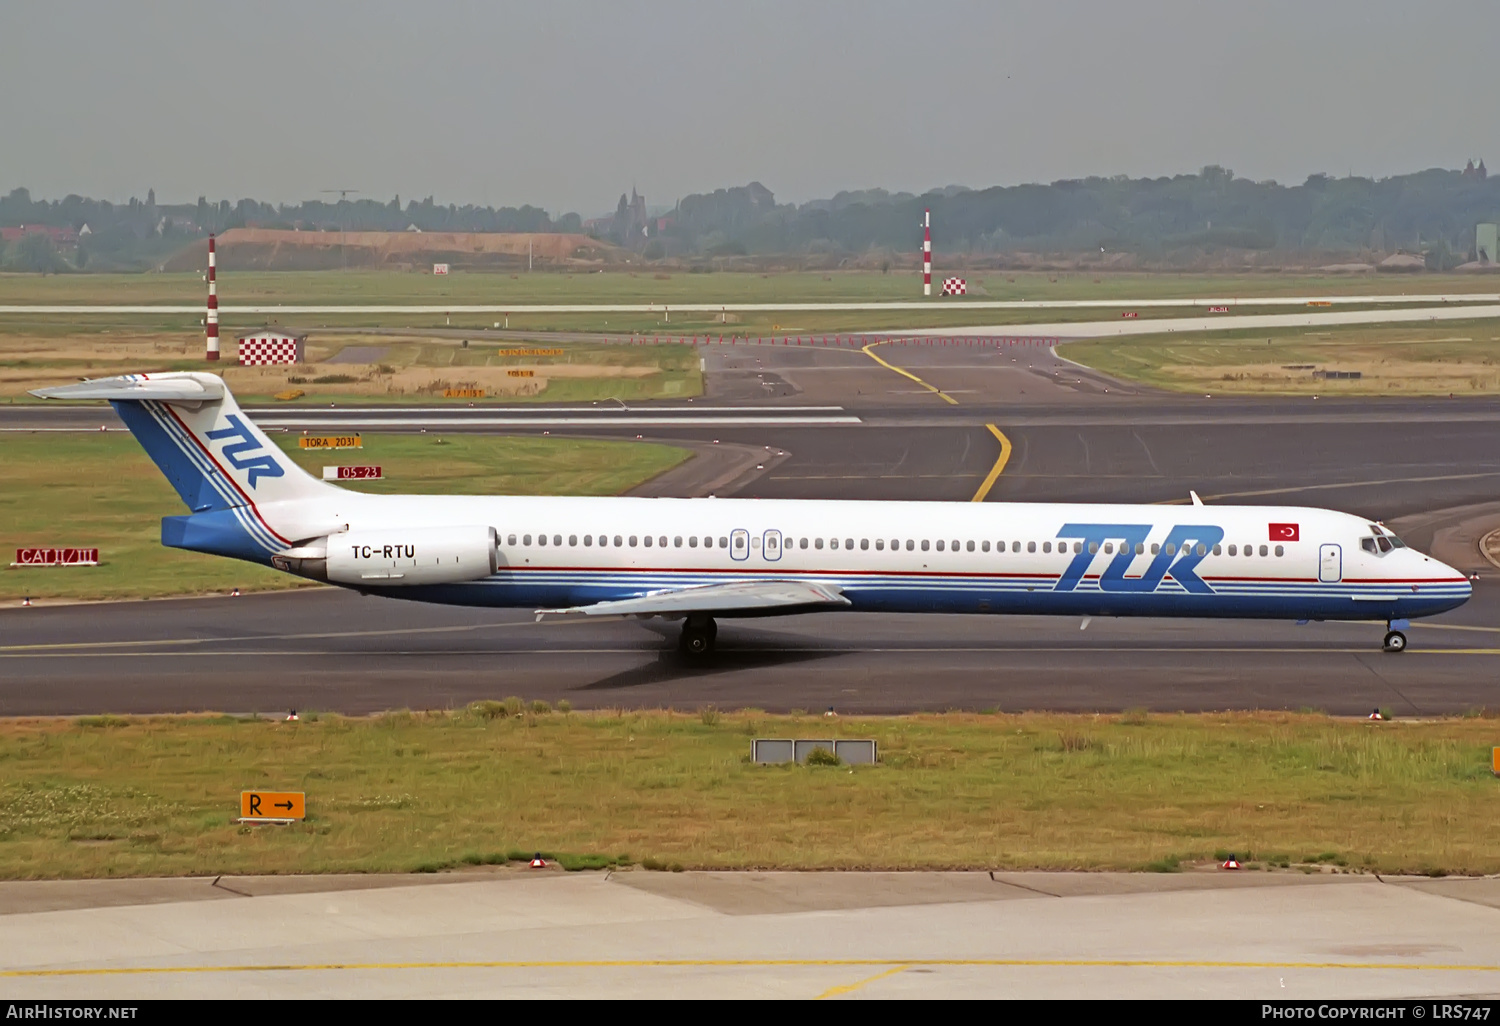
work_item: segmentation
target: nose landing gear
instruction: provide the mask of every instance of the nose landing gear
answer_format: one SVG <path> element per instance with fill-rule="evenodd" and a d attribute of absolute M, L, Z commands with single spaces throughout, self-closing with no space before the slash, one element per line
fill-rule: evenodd
<path fill-rule="evenodd" d="M 706 657 L 713 652 L 718 627 L 712 617 L 700 615 L 690 615 L 684 621 L 679 641 L 679 651 L 692 657 Z"/>
<path fill-rule="evenodd" d="M 1383 639 L 1383 651 L 1390 653 L 1399 653 L 1405 651 L 1407 647 L 1407 638 L 1403 632 L 1409 625 L 1409 621 L 1403 619 L 1388 621 L 1388 630 Z"/>

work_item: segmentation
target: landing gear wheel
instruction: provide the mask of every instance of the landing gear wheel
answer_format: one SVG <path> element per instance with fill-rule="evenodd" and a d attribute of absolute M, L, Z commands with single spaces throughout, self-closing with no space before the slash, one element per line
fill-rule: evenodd
<path fill-rule="evenodd" d="M 717 633 L 717 625 L 712 618 L 706 617 L 700 620 L 691 617 L 684 622 L 679 641 L 679 650 L 685 654 L 695 657 L 706 657 L 712 653 Z"/>
<path fill-rule="evenodd" d="M 1405 651 L 1407 646 L 1407 639 L 1403 632 L 1393 630 L 1388 632 L 1385 636 L 1383 642 L 1383 651 L 1390 653 L 1399 653 Z"/>

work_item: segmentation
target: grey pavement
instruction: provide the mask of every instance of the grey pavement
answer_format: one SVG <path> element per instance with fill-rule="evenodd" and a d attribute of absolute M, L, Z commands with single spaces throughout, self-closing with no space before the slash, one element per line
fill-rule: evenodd
<path fill-rule="evenodd" d="M 1272 1000 L 1496 996 L 1500 985 L 1500 879 L 1386 880 L 1360 875 L 1197 871 L 1157 875 L 1062 873 L 664 873 L 567 874 L 549 870 L 381 879 L 378 886 L 351 889 L 334 877 L 321 890 L 256 890 L 264 878 L 227 881 L 245 892 L 204 899 L 210 881 L 160 882 L 183 890 L 181 898 L 131 904 L 108 903 L 108 890 L 150 889 L 148 881 L 96 882 L 95 903 L 32 912 L 18 894 L 43 884 L 13 884 L 0 893 L 0 978 L 11 998 L 286 997 L 768 997 L 849 999 L 891 997 L 1233 997 Z"/>

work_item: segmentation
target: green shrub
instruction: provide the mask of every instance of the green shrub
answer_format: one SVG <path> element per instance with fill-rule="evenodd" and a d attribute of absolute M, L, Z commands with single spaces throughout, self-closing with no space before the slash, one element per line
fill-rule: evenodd
<path fill-rule="evenodd" d="M 85 728 L 106 728 L 127 726 L 130 721 L 122 717 L 109 715 L 79 717 L 75 722 L 77 726 Z"/>
<path fill-rule="evenodd" d="M 842 761 L 832 750 L 819 746 L 811 749 L 805 759 L 805 764 L 809 766 L 842 766 Z"/>

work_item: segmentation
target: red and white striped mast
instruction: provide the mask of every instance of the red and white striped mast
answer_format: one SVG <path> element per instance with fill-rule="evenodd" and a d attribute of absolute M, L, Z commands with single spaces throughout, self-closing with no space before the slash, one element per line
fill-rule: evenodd
<path fill-rule="evenodd" d="M 208 291 L 206 321 L 206 361 L 218 361 L 220 357 L 218 307 L 216 289 L 216 263 L 215 236 L 211 233 L 208 239 L 208 266 L 207 275 Z"/>
<path fill-rule="evenodd" d="M 931 254 L 930 209 L 925 209 L 924 214 L 923 268 L 923 276 L 924 296 L 931 296 L 931 271 L 932 267 Z"/>

